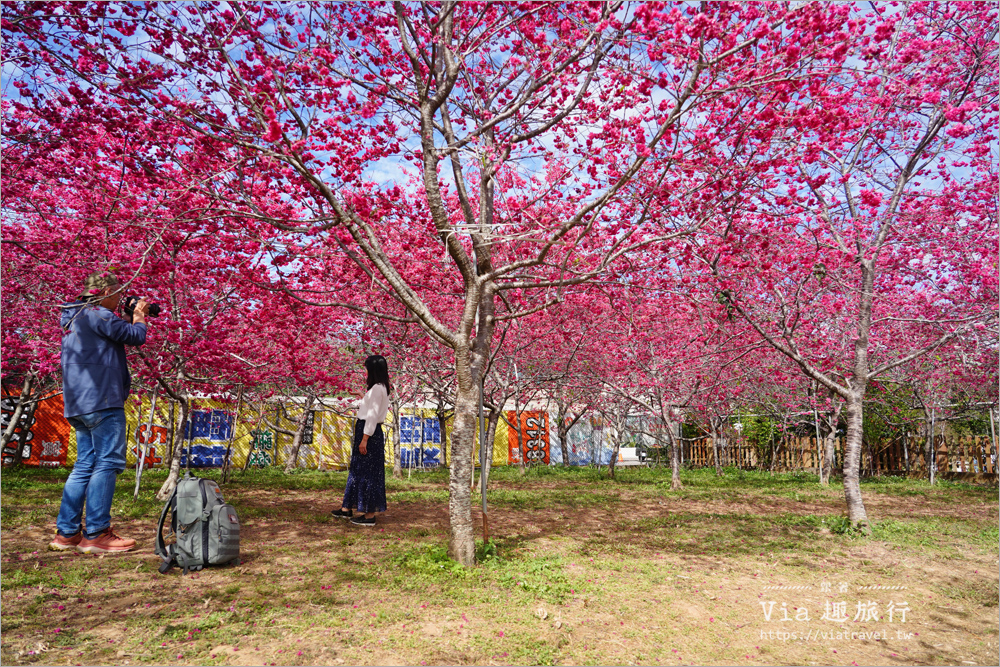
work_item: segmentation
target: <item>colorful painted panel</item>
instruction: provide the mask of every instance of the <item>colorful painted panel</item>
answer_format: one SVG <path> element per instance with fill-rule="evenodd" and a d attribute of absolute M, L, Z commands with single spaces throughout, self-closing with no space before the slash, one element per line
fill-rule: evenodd
<path fill-rule="evenodd" d="M 589 418 L 584 418 L 577 422 L 569 431 L 568 438 L 571 450 L 576 452 L 586 464 L 594 463 L 607 465 L 610 460 L 612 449 L 610 443 L 606 441 L 603 421 L 597 415 Z"/>
<path fill-rule="evenodd" d="M 568 464 L 572 466 L 588 465 L 592 462 L 591 444 L 582 435 L 581 430 L 576 428 L 579 422 L 572 427 L 567 435 L 566 447 L 568 451 Z M 562 445 L 557 432 L 554 428 L 550 433 L 550 465 L 563 465 Z M 551 415 L 549 419 L 556 420 L 556 415 Z"/>
<path fill-rule="evenodd" d="M 137 441 L 133 444 L 130 451 L 131 459 L 137 460 L 145 447 L 145 457 L 143 463 L 143 468 L 159 467 L 165 465 L 164 460 L 169 450 L 169 429 L 166 425 L 153 424 L 147 433 L 147 423 L 139 424 Z"/>
<path fill-rule="evenodd" d="M 518 414 L 511 411 L 507 413 L 508 427 L 508 462 L 512 464 L 519 464 L 523 453 L 525 463 L 549 465 L 550 461 L 549 430 L 548 425 L 548 413 L 540 411 L 526 411 Z M 519 426 L 516 430 L 513 425 Z"/>
<path fill-rule="evenodd" d="M 403 413 L 400 417 L 400 465 L 404 468 L 429 468 L 441 465 L 442 443 L 442 436 L 439 422 L 435 414 L 428 410 Z"/>
<path fill-rule="evenodd" d="M 249 459 L 246 463 L 248 468 L 252 467 L 261 468 L 273 465 L 274 445 L 272 431 L 260 430 L 252 430 L 250 433 L 251 440 L 250 445 L 250 450 L 248 454 Z"/>
<path fill-rule="evenodd" d="M 156 410 L 152 418 L 153 425 L 149 437 L 146 432 L 150 419 L 150 395 L 140 393 L 131 395 L 125 406 L 125 413 L 127 425 L 127 449 L 126 453 L 127 467 L 135 468 L 143 442 L 147 445 L 146 459 L 143 464 L 143 468 L 169 466 L 171 429 L 170 425 L 170 402 L 160 397 L 156 405 Z"/>
<path fill-rule="evenodd" d="M 14 436 L 2 452 L 2 464 L 8 465 L 18 460 L 25 465 L 45 467 L 55 467 L 66 465 L 69 459 L 72 428 L 63 416 L 63 406 L 62 393 L 40 400 L 33 408 L 22 411 Z M 7 429 L 17 405 L 17 396 L 6 396 L 0 403 L 2 429 Z"/>
<path fill-rule="evenodd" d="M 207 409 L 192 409 L 184 431 L 187 438 L 187 446 L 181 450 L 181 467 L 188 467 L 187 456 L 191 456 L 190 467 L 195 468 L 220 467 L 223 465 L 228 444 L 232 433 L 234 415 L 228 411 L 209 408 Z"/>
<path fill-rule="evenodd" d="M 212 441 L 228 441 L 232 433 L 232 415 L 229 411 L 207 408 L 209 409 L 192 410 L 185 435 L 188 440 L 195 440 L 202 439 Z"/>

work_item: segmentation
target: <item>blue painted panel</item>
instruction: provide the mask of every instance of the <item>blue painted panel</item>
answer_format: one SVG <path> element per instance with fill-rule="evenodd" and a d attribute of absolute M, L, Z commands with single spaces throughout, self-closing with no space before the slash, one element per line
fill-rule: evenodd
<path fill-rule="evenodd" d="M 190 448 L 191 456 L 190 468 L 199 468 L 222 467 L 226 451 L 226 447 L 222 445 L 204 446 L 206 445 L 194 445 Z M 181 455 L 181 468 L 187 467 L 187 458 L 188 448 L 183 448 Z"/>

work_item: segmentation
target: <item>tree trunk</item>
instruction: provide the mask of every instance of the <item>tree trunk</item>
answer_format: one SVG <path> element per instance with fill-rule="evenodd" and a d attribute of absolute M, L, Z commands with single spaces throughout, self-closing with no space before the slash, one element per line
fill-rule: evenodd
<path fill-rule="evenodd" d="M 518 454 L 518 464 L 519 472 L 522 477 L 526 475 L 526 471 L 525 453 L 522 438 L 521 425 L 522 419 L 520 405 L 515 396 L 514 414 L 515 426 L 514 430 Z"/>
<path fill-rule="evenodd" d="M 710 421 L 711 434 L 713 446 L 713 455 L 715 471 L 717 476 L 723 476 L 720 452 L 719 434 L 718 431 L 716 418 L 712 417 Z"/>
<path fill-rule="evenodd" d="M 30 427 L 34 420 L 34 416 L 39 404 L 38 400 L 29 399 L 23 413 L 25 419 L 26 427 L 21 430 L 18 439 L 16 462 L 22 465 L 25 460 L 30 459 L 32 446 L 29 443 L 29 437 L 32 433 Z"/>
<path fill-rule="evenodd" d="M 777 444 L 775 444 L 775 438 L 773 435 L 771 438 L 770 456 L 770 460 L 768 469 L 769 475 L 773 475 L 777 459 L 781 452 L 783 441 L 783 439 L 779 438 L 777 440 Z"/>
<path fill-rule="evenodd" d="M 671 435 L 672 474 L 671 479 L 671 490 L 679 490 L 684 487 L 680 479 L 679 472 L 681 465 L 681 459 L 680 446 L 676 439 Z"/>
<path fill-rule="evenodd" d="M 475 548 L 471 507 L 470 480 L 477 416 L 478 386 L 473 377 L 473 371 L 469 358 L 469 350 L 456 350 L 456 393 L 454 409 L 454 427 L 452 432 L 450 473 L 449 478 L 449 512 L 450 528 L 449 553 L 453 559 L 465 566 L 472 566 L 475 562 Z"/>
<path fill-rule="evenodd" d="M 824 439 L 824 448 L 822 465 L 824 470 L 825 484 L 829 484 L 836 464 L 835 459 L 835 453 L 836 435 L 843 406 L 842 402 L 837 401 L 831 412 L 825 414 L 824 418 L 827 428 L 827 432 Z"/>
<path fill-rule="evenodd" d="M 826 486 L 829 480 L 824 477 L 824 454 L 820 431 L 820 422 L 818 410 L 816 404 L 818 397 L 818 384 L 814 380 L 810 382 L 810 394 L 813 405 L 813 412 L 814 422 L 817 470 L 820 484 Z"/>
<path fill-rule="evenodd" d="M 558 436 L 560 440 L 560 446 L 562 455 L 563 467 L 568 467 L 570 464 L 569 460 L 570 456 L 569 451 L 568 438 L 569 428 L 567 424 L 568 415 L 566 413 L 568 409 L 559 404 L 557 415 L 558 422 L 557 427 Z"/>
<path fill-rule="evenodd" d="M 174 440 L 168 476 L 156 495 L 157 500 L 165 502 L 169 499 L 175 488 L 179 479 L 180 463 L 184 440 L 187 429 L 186 424 L 189 412 L 189 399 L 188 395 L 182 395 L 179 400 L 180 412 L 179 426 L 174 431 Z M 190 451 L 187 455 L 190 459 Z"/>
<path fill-rule="evenodd" d="M 844 486 L 849 520 L 852 527 L 858 528 L 865 534 L 870 534 L 870 525 L 863 502 L 860 486 L 860 458 L 863 441 L 863 420 L 864 414 L 863 403 L 867 387 L 869 368 L 868 352 L 872 307 L 874 296 L 875 264 L 873 258 L 858 257 L 862 276 L 862 287 L 859 305 L 858 336 L 854 342 L 854 356 L 850 390 L 846 402 L 847 430 L 844 451 Z"/>
<path fill-rule="evenodd" d="M 397 479 L 402 479 L 401 464 L 401 403 L 398 396 L 392 398 L 391 403 L 394 419 L 392 443 L 393 441 L 393 463 L 392 476 Z"/>
<path fill-rule="evenodd" d="M 295 434 L 293 438 L 292 447 L 292 451 L 287 460 L 284 471 L 288 475 L 298 464 L 299 453 L 308 419 L 315 401 L 315 396 L 308 394 L 305 406 L 298 420 Z"/>
<path fill-rule="evenodd" d="M 571 465 L 570 460 L 570 454 L 568 442 L 568 437 L 569 429 L 565 427 L 564 423 L 561 419 L 557 429 L 560 440 L 560 445 L 562 457 L 563 467 L 568 467 Z"/>
<path fill-rule="evenodd" d="M 934 411 L 932 407 L 927 426 L 928 436 L 926 440 L 926 450 L 925 459 L 927 463 L 929 484 L 934 485 L 936 481 L 936 463 L 934 435 L 935 428 Z"/>
<path fill-rule="evenodd" d="M 993 415 L 993 409 L 991 406 L 988 410 L 990 429 L 990 442 L 993 452 L 998 452 L 997 446 L 995 422 Z M 992 455 L 987 453 L 985 446 L 981 444 L 980 447 L 982 459 L 980 469 L 984 474 L 987 469 L 987 463 Z"/>
<path fill-rule="evenodd" d="M 836 430 L 831 430 L 823 437 L 823 446 L 821 466 L 821 484 L 829 486 L 833 470 L 835 466 L 835 448 Z"/>
<path fill-rule="evenodd" d="M 168 442 L 168 450 L 166 454 L 163 458 L 163 461 L 172 461 L 174 449 L 176 428 L 175 425 L 175 402 L 173 399 L 168 397 L 168 434 L 167 438 Z"/>
<path fill-rule="evenodd" d="M 671 490 L 680 490 L 683 486 L 679 474 L 681 463 L 679 445 L 674 434 L 673 422 L 668 418 L 665 424 L 671 451 L 671 466 L 672 470 L 671 485 Z"/>
<path fill-rule="evenodd" d="M 8 425 L 1 437 L 0 443 L 0 447 L 6 447 L 12 438 L 23 414 L 26 403 L 30 398 L 31 393 L 34 380 L 34 375 L 29 373 L 25 377 L 20 395 L 18 397 L 16 407 Z M 20 462 L 20 448 L 17 456 L 14 457 L 15 464 Z"/>
<path fill-rule="evenodd" d="M 848 511 L 848 517 L 852 527 L 860 528 L 866 534 L 870 532 L 870 526 L 862 498 L 860 486 L 860 460 L 863 436 L 863 390 L 856 390 L 846 406 L 847 432 L 845 445 L 844 462 L 843 470 L 845 495 Z"/>
<path fill-rule="evenodd" d="M 616 433 L 613 439 L 613 445 L 609 463 L 609 476 L 611 479 L 615 479 L 615 475 L 617 459 L 620 451 L 620 433 Z"/>
<path fill-rule="evenodd" d="M 997 439 L 996 426 L 993 414 L 993 409 L 991 406 L 988 410 L 990 428 L 990 441 L 992 445 L 995 452 L 997 451 Z M 1000 410 L 998 410 L 998 414 L 1000 414 Z"/>

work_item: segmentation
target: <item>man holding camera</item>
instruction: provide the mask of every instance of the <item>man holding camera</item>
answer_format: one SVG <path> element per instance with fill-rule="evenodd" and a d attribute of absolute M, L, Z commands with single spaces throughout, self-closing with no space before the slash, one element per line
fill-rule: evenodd
<path fill-rule="evenodd" d="M 55 550 L 77 549 L 86 553 L 125 552 L 135 547 L 135 540 L 122 538 L 113 533 L 110 523 L 110 513 L 117 477 L 126 466 L 126 423 L 124 406 L 131 384 L 124 346 L 141 346 L 146 342 L 149 304 L 141 298 L 134 305 L 130 323 L 114 314 L 122 300 L 122 287 L 115 276 L 108 272 L 96 272 L 87 277 L 80 299 L 62 306 L 61 327 L 63 332 L 61 357 L 63 380 L 64 415 L 76 431 L 77 459 L 65 484 L 57 524 L 57 535 L 48 548 Z M 86 508 L 86 531 L 81 527 L 84 504 Z"/>

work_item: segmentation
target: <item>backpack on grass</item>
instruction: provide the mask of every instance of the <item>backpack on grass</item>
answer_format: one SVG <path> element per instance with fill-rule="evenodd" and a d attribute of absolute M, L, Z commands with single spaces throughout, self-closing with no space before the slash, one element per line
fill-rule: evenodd
<path fill-rule="evenodd" d="M 240 528 L 236 510 L 224 501 L 220 489 L 214 481 L 195 477 L 186 472 L 162 510 L 157 529 L 155 551 L 164 561 L 158 570 L 164 575 L 175 565 L 182 568 L 185 575 L 190 570 L 199 571 L 206 565 L 239 564 Z M 171 531 L 176 537 L 174 544 L 166 544 L 163 531 L 168 510 L 172 514 Z"/>

